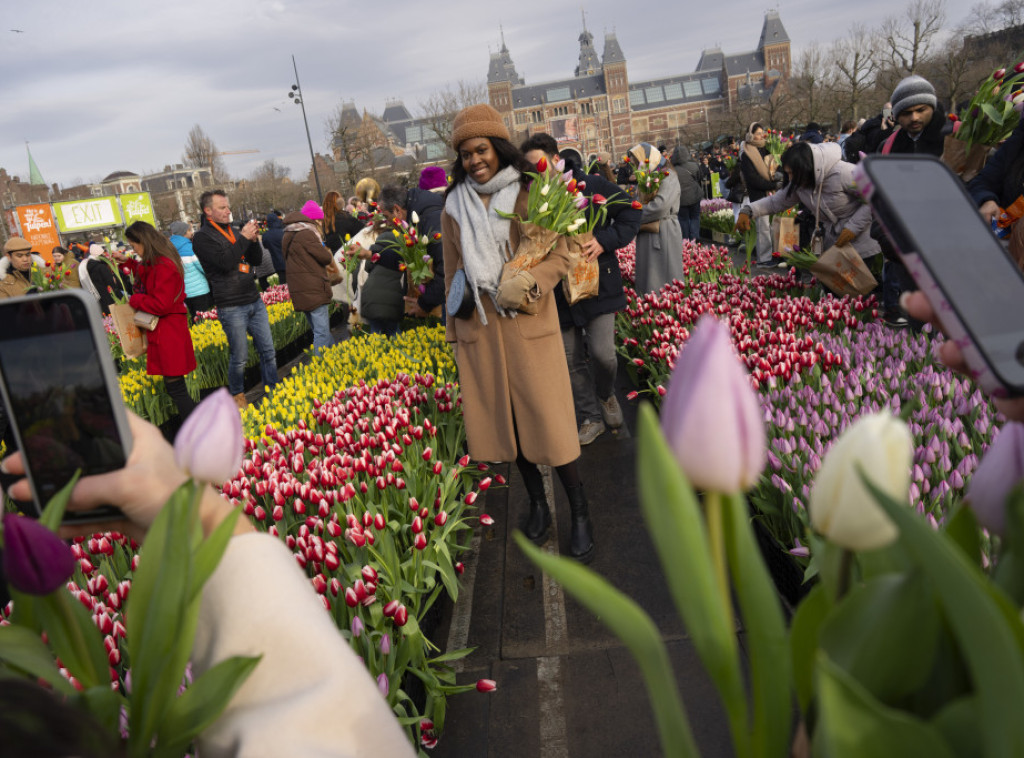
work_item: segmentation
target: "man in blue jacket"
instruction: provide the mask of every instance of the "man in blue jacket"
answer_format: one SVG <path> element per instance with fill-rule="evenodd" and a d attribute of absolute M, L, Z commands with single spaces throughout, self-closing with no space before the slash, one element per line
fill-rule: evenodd
<path fill-rule="evenodd" d="M 200 228 L 193 236 L 193 248 L 206 273 L 218 312 L 218 318 L 228 340 L 229 354 L 228 387 L 240 409 L 245 407 L 244 372 L 248 354 L 247 334 L 251 335 L 260 360 L 261 374 L 266 390 L 270 390 L 277 382 L 276 356 L 267 310 L 254 281 L 253 268 L 259 265 L 263 256 L 255 222 L 249 221 L 239 231 L 232 227 L 230 206 L 226 193 L 220 189 L 203 192 L 200 201 L 203 216 Z"/>
<path fill-rule="evenodd" d="M 555 287 L 555 296 L 570 375 L 581 446 L 590 444 L 608 428 L 622 426 L 622 412 L 614 393 L 617 364 L 614 336 L 615 312 L 627 306 L 616 252 L 635 238 L 640 226 L 641 211 L 633 208 L 630 202 L 618 203 L 614 201 L 626 199 L 618 186 L 597 175 L 588 175 L 567 160 L 567 166 L 587 197 L 599 194 L 611 200 L 605 221 L 594 229 L 593 238 L 584 250 L 591 260 L 596 259 L 600 269 L 598 295 L 569 306 L 560 287 Z M 544 156 L 550 163 L 560 160 L 557 143 L 549 134 L 534 134 L 522 144 L 521 149 L 528 160 L 535 165 Z M 587 365 L 588 352 L 591 366 Z"/>

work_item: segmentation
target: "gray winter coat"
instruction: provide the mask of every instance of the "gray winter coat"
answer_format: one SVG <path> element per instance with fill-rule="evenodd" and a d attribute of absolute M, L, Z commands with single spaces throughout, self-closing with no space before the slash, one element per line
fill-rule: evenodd
<path fill-rule="evenodd" d="M 842 150 L 837 143 L 811 144 L 815 174 L 815 186 L 811 188 L 799 188 L 792 195 L 788 187 L 749 205 L 754 218 L 780 213 L 801 203 L 814 214 L 816 206 L 824 229 L 824 249 L 831 247 L 843 229 L 849 229 L 857 235 L 852 244 L 862 258 L 867 258 L 880 252 L 879 243 L 870 236 L 871 220 L 871 208 L 862 203 L 853 183 L 854 165 L 842 160 Z M 819 205 L 818 200 L 819 187 L 821 191 Z"/>
<path fill-rule="evenodd" d="M 693 158 L 688 148 L 680 144 L 673 153 L 671 161 L 680 185 L 680 199 L 679 204 L 681 208 L 691 206 L 699 203 L 703 196 L 700 180 L 700 172 L 698 164 Z"/>
<path fill-rule="evenodd" d="M 639 231 L 636 240 L 635 290 L 640 294 L 655 292 L 674 279 L 684 279 L 682 259 L 683 240 L 678 218 L 680 187 L 675 171 L 669 171 L 662 181 L 657 195 L 642 208 L 641 224 L 653 221 L 660 221 L 659 233 Z"/>

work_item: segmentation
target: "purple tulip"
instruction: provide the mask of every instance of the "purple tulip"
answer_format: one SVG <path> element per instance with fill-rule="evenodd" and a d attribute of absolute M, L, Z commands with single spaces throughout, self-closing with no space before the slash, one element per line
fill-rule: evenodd
<path fill-rule="evenodd" d="M 1024 424 L 1017 422 L 1008 422 L 990 446 L 978 466 L 971 480 L 965 500 L 974 512 L 979 523 L 991 532 L 1001 535 L 1004 527 L 1006 502 L 1011 489 L 1024 478 Z"/>
<path fill-rule="evenodd" d="M 388 677 L 386 673 L 382 673 L 378 675 L 377 680 L 378 689 L 379 689 L 383 696 L 387 697 L 389 693 L 389 681 Z"/>
<path fill-rule="evenodd" d="M 235 476 L 241 464 L 243 455 L 243 436 L 239 410 L 228 390 L 221 387 L 200 403 L 185 421 L 175 439 L 175 463 L 188 475 L 200 481 L 219 484 Z"/>
<path fill-rule="evenodd" d="M 33 519 L 6 512 L 2 518 L 4 546 L 3 557 L 3 567 L 10 585 L 19 591 L 33 595 L 47 595 L 65 584 L 75 571 L 76 562 L 69 546 L 50 530 Z"/>
<path fill-rule="evenodd" d="M 355 638 L 359 638 L 364 630 L 364 624 L 359 616 L 354 616 L 351 623 L 351 632 Z"/>
<path fill-rule="evenodd" d="M 575 203 L 576 208 L 581 210 L 587 207 L 589 200 L 586 196 L 581 194 L 576 200 Z"/>
<path fill-rule="evenodd" d="M 380 642 L 380 650 L 383 655 L 388 655 L 391 650 L 391 642 L 389 634 L 386 633 L 382 635 Z"/>
<path fill-rule="evenodd" d="M 662 430 L 681 467 L 696 488 L 724 493 L 732 493 L 747 490 L 757 482 L 766 461 L 766 438 L 761 408 L 748 376 L 733 349 L 728 326 L 709 316 L 703 316 L 681 352 L 671 377 L 661 414 Z"/>

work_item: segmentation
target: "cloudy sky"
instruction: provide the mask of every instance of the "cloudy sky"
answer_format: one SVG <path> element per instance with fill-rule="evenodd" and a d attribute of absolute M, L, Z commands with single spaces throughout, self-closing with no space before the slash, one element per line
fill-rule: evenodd
<path fill-rule="evenodd" d="M 97 180 L 118 169 L 146 173 L 180 161 L 187 132 L 198 122 L 222 151 L 255 150 L 259 153 L 224 156 L 230 174 L 242 177 L 271 157 L 300 177 L 309 170 L 309 156 L 300 109 L 285 96 L 294 82 L 291 55 L 296 55 L 315 150 L 327 151 L 325 120 L 343 99 L 379 114 L 389 98 L 401 99 L 415 116 L 428 93 L 460 79 L 484 81 L 490 53 L 500 46 L 499 24 L 519 72 L 529 84 L 571 76 L 577 61 L 581 21 L 579 4 L 532 0 L 498 4 L 464 0 L 377 3 L 336 0 L 185 0 L 164 3 L 99 0 L 0 0 L 0 163 L 10 174 L 28 178 L 27 141 L 46 182 L 64 185 Z M 767 3 L 733 0 L 726 4 L 651 0 L 634 7 L 619 0 L 589 0 L 586 19 L 600 54 L 605 31 L 616 31 L 632 81 L 693 71 L 703 48 L 720 46 L 727 52 L 743 52 L 756 47 Z M 786 0 L 777 7 L 797 53 L 809 42 L 829 43 L 856 22 L 874 23 L 903 4 L 884 0 Z"/>

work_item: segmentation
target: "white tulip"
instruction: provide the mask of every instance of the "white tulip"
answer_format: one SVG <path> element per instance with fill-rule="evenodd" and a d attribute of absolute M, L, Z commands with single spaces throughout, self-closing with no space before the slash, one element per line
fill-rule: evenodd
<path fill-rule="evenodd" d="M 861 479 L 858 466 L 872 483 L 896 501 L 907 502 L 913 454 L 913 438 L 905 423 L 885 411 L 861 417 L 843 433 L 826 454 L 811 490 L 809 514 L 813 527 L 829 540 L 846 549 L 860 551 L 886 547 L 898 538 L 898 529 L 867 489 Z"/>

